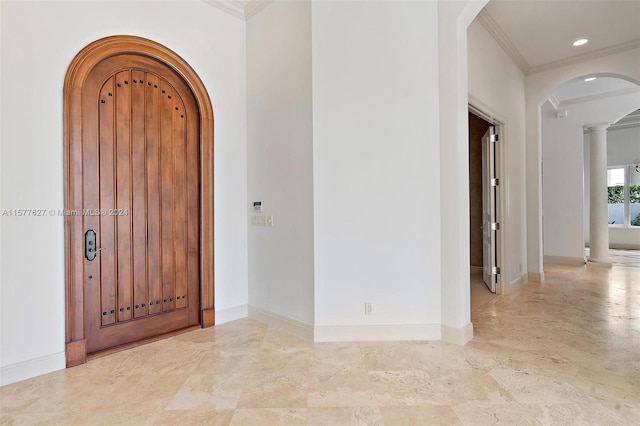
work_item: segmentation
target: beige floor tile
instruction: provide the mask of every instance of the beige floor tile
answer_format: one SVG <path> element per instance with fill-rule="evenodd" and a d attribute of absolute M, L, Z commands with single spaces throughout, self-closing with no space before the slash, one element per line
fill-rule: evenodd
<path fill-rule="evenodd" d="M 183 426 L 198 426 L 202 425 L 213 426 L 225 426 L 229 425 L 234 414 L 234 410 L 219 411 L 209 410 L 182 410 L 174 411 L 168 410 L 161 413 L 154 422 L 154 425 L 159 426 L 174 426 L 178 425 Z"/>
<path fill-rule="evenodd" d="M 319 426 L 329 425 L 336 426 L 343 426 L 351 425 L 368 426 L 383 425 L 382 417 L 378 407 L 366 406 L 368 407 L 343 407 L 321 408 L 308 408 L 308 425 Z"/>
<path fill-rule="evenodd" d="M 248 318 L 202 330 L 197 330 L 92 360 L 85 365 L 59 371 L 0 388 L 0 423 L 10 425 L 93 424 L 230 424 L 242 425 L 427 424 L 595 424 L 640 425 L 640 324 L 636 318 L 640 308 L 640 267 L 616 266 L 610 269 L 561 265 L 545 265 L 546 283 L 528 283 L 511 296 L 494 296 L 473 308 L 474 339 L 464 347 L 438 342 L 368 342 L 312 343 Z"/>
<path fill-rule="evenodd" d="M 590 400 L 589 395 L 581 391 L 562 379 L 544 374 L 532 369 L 524 370 L 501 369 L 499 370 L 492 370 L 489 374 L 519 402 L 524 404 L 578 403 Z"/>
<path fill-rule="evenodd" d="M 337 372 L 314 372 L 310 374 L 308 401 L 308 407 L 343 407 L 374 406 L 378 405 L 368 375 L 365 371 L 353 371 L 347 372 L 339 371 Z"/>
<path fill-rule="evenodd" d="M 308 373 L 272 373 L 254 377 L 246 383 L 245 387 L 238 402 L 238 408 L 306 408 L 308 396 Z"/>
<path fill-rule="evenodd" d="M 197 411 L 210 410 L 219 411 L 235 409 L 237 405 L 244 386 L 244 380 L 238 376 L 231 376 L 223 374 L 215 375 L 191 375 L 175 394 L 166 407 L 169 410 L 199 410 Z"/>
<path fill-rule="evenodd" d="M 380 410 L 382 417 L 385 426 L 420 426 L 424 425 L 437 426 L 452 426 L 462 424 L 450 405 L 427 405 L 425 406 L 381 406 Z"/>
<path fill-rule="evenodd" d="M 476 426 L 487 425 L 539 425 L 539 421 L 519 403 L 495 404 L 483 404 L 470 403 L 453 406 L 453 409 L 463 425 L 472 425 Z"/>
<path fill-rule="evenodd" d="M 363 354 L 360 345 L 354 342 L 347 342 L 345 343 L 318 343 L 314 344 L 310 358 L 310 371 L 317 372 L 335 372 L 366 371 Z"/>
<path fill-rule="evenodd" d="M 274 425 L 300 426 L 307 425 L 307 408 L 254 408 L 252 409 L 240 409 L 236 410 L 231 420 L 230 425 L 235 426 Z"/>
<path fill-rule="evenodd" d="M 640 411 L 621 408 L 623 407 L 611 408 L 600 404 L 578 403 L 573 403 L 569 404 L 529 405 L 524 406 L 530 414 L 542 424 L 548 424 L 567 425 L 571 424 L 592 425 L 596 425 L 637 426 L 640 422 Z"/>

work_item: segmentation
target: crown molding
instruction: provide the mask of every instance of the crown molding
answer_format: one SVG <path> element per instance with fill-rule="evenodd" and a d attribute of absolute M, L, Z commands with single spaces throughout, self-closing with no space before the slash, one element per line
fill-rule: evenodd
<path fill-rule="evenodd" d="M 478 15 L 477 19 L 495 40 L 498 44 L 520 69 L 523 73 L 527 73 L 531 67 L 515 46 L 507 36 L 487 10 L 485 7 Z"/>
<path fill-rule="evenodd" d="M 555 92 L 548 98 L 548 100 L 552 106 L 556 111 L 560 108 L 561 104 L 561 101 Z"/>
<path fill-rule="evenodd" d="M 275 0 L 253 0 L 246 4 L 245 9 L 245 16 L 247 20 L 254 16 L 271 4 Z"/>
<path fill-rule="evenodd" d="M 530 75 L 547 71 L 578 63 L 603 57 L 635 49 L 640 47 L 640 39 L 636 39 L 626 42 L 581 54 L 535 66 L 530 66 L 526 60 L 493 18 L 485 7 L 478 15 L 477 19 L 490 34 L 505 52 L 522 71 L 526 75 Z"/>
<path fill-rule="evenodd" d="M 620 96 L 636 94 L 640 94 L 640 87 L 632 87 L 614 91 L 602 93 L 564 100 L 558 103 L 558 108 L 562 108 L 566 106 L 581 103 L 605 99 Z"/>
<path fill-rule="evenodd" d="M 274 0 L 254 0 L 250 1 L 228 0 L 202 0 L 203 2 L 226 12 L 238 18 L 246 21 L 258 13 L 271 4 Z"/>
<path fill-rule="evenodd" d="M 618 53 L 640 48 L 640 39 L 633 40 L 582 54 L 555 61 L 532 67 L 525 73 L 528 75 L 539 73 L 590 60 L 596 59 Z"/>

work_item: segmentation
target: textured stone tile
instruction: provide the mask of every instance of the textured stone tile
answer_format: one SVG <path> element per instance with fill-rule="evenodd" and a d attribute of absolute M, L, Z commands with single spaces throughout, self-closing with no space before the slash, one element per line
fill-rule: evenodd
<path fill-rule="evenodd" d="M 532 416 L 520 403 L 494 404 L 486 404 L 468 403 L 454 406 L 453 409 L 463 425 L 471 425 L 539 425 L 538 420 Z"/>
<path fill-rule="evenodd" d="M 307 408 L 253 408 L 251 409 L 239 409 L 235 411 L 230 423 L 231 426 L 254 425 L 268 425 L 307 426 Z"/>
<path fill-rule="evenodd" d="M 640 307 L 640 268 L 622 266 L 609 269 L 555 265 L 546 265 L 546 283 L 528 283 L 509 296 L 496 296 L 472 311 L 475 338 L 464 347 L 438 342 L 370 342 L 312 343 L 247 318 L 203 330 L 197 330 L 99 358 L 82 365 L 0 388 L 0 423 L 9 425 L 50 424 L 237 424 L 243 425 L 312 424 L 417 424 L 598 424 L 637 425 L 640 418 L 640 327 L 637 317 Z"/>
<path fill-rule="evenodd" d="M 219 411 L 235 409 L 237 405 L 244 386 L 244 382 L 241 376 L 229 376 L 222 374 L 217 375 L 191 375 L 175 394 L 166 407 L 169 410 L 212 410 Z"/>
<path fill-rule="evenodd" d="M 176 411 L 168 410 L 160 413 L 153 424 L 157 426 L 173 426 L 178 425 L 182 426 L 197 425 L 224 426 L 229 425 L 234 414 L 234 410 L 219 411 L 209 410 L 180 410 Z"/>
<path fill-rule="evenodd" d="M 541 404 L 564 403 L 579 403 L 589 399 L 588 395 L 561 379 L 544 374 L 532 369 L 523 370 L 500 369 L 502 370 L 492 370 L 489 374 L 519 402 L 523 404 Z"/>
<path fill-rule="evenodd" d="M 272 373 L 253 378 L 248 381 L 238 403 L 238 408 L 306 408 L 308 396 L 308 373 Z"/>
<path fill-rule="evenodd" d="M 344 372 L 341 370 L 337 372 L 315 372 L 310 374 L 310 378 L 308 398 L 308 407 L 344 407 L 373 406 L 377 405 L 376 399 L 367 373 L 363 371 Z"/>
<path fill-rule="evenodd" d="M 460 425 L 461 423 L 451 406 L 447 405 L 427 405 L 423 406 L 381 406 L 380 410 L 382 417 L 385 426 L 415 426 L 428 425 L 439 426 Z"/>
<path fill-rule="evenodd" d="M 378 408 L 369 406 L 365 407 L 343 407 L 321 408 L 308 408 L 308 425 L 325 425 L 340 426 L 355 425 L 368 426 L 383 425 L 382 417 Z"/>
<path fill-rule="evenodd" d="M 639 424 L 640 420 L 640 411 L 627 407 L 610 407 L 600 404 L 576 403 L 569 404 L 527 405 L 525 407 L 529 414 L 542 424 L 557 424 L 561 425 L 570 424 L 597 425 L 617 425 L 621 426 L 625 425 L 634 426 Z"/>

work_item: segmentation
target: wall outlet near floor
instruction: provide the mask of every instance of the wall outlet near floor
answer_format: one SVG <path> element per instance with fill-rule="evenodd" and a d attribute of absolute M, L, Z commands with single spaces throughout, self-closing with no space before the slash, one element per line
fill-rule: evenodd
<path fill-rule="evenodd" d="M 365 302 L 365 315 L 372 315 L 372 303 L 370 302 Z"/>

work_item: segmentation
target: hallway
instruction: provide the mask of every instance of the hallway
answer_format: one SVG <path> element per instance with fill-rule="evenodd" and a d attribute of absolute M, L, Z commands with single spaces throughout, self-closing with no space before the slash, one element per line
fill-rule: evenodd
<path fill-rule="evenodd" d="M 388 425 L 431 424 L 602 424 L 633 425 L 640 421 L 640 268 L 616 266 L 610 269 L 547 264 L 545 284 L 527 283 L 517 294 L 495 297 L 472 311 L 475 337 L 465 348 L 440 342 L 309 343 L 248 318 L 185 334 L 93 360 L 85 365 L 57 372 L 0 388 L 0 423 L 12 425 L 35 424 L 176 424 L 295 425 L 384 424 Z"/>

